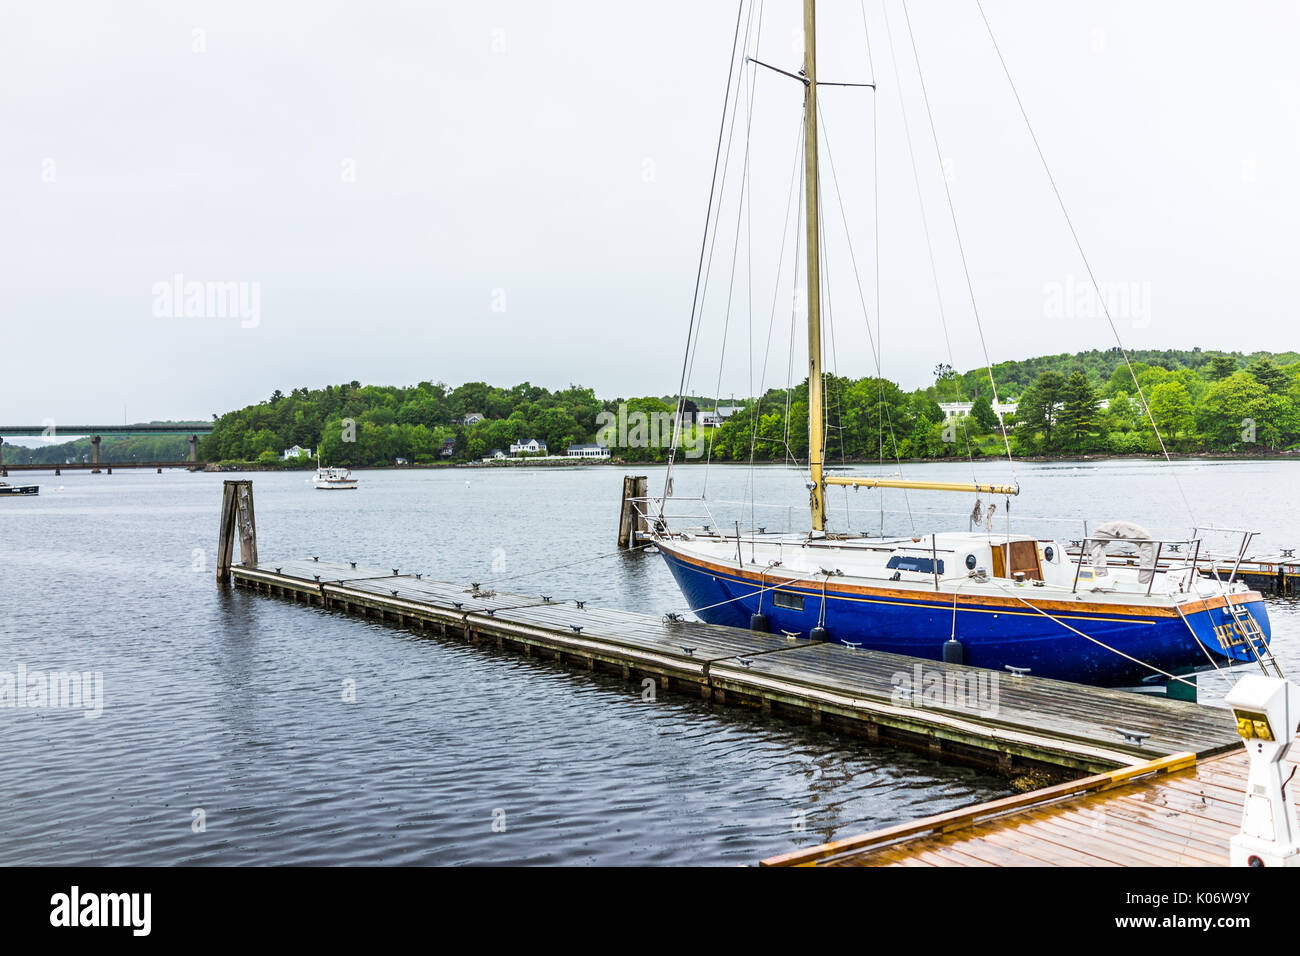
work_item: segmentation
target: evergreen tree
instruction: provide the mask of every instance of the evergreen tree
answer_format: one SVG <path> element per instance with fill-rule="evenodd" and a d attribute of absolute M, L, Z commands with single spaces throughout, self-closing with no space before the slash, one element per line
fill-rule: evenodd
<path fill-rule="evenodd" d="M 1070 376 L 1062 390 L 1059 426 L 1067 443 L 1077 449 L 1084 449 L 1093 435 L 1099 404 L 1097 394 L 1082 371 L 1075 371 Z"/>
<path fill-rule="evenodd" d="M 1226 378 L 1236 372 L 1237 368 L 1236 360 L 1230 356 L 1219 354 L 1210 357 L 1208 372 L 1208 377 L 1213 381 L 1218 381 Z"/>
<path fill-rule="evenodd" d="M 999 419 L 992 407 L 991 402 L 987 396 L 981 394 L 974 402 L 969 416 L 982 433 L 999 431 Z"/>
<path fill-rule="evenodd" d="M 1064 376 L 1055 371 L 1044 371 L 1020 398 L 1016 412 L 1019 426 L 1031 433 L 1043 432 L 1043 447 L 1049 450 L 1055 449 L 1054 432 L 1059 420 L 1066 382 Z"/>
<path fill-rule="evenodd" d="M 1267 356 L 1259 356 L 1250 363 L 1247 370 L 1257 381 L 1273 394 L 1284 395 L 1287 391 L 1291 383 L 1290 376 L 1272 359 Z"/>

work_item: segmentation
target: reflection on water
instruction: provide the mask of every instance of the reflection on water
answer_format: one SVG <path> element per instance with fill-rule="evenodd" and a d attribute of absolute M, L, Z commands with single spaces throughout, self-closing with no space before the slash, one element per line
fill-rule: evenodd
<path fill-rule="evenodd" d="M 1 708 L 9 783 L 0 799 L 0 863 L 738 863 L 1007 793 L 1006 780 L 680 695 L 642 702 L 639 685 L 239 592 L 225 593 L 212 582 L 221 475 L 123 473 L 39 477 L 40 498 L 0 502 L 0 669 L 102 671 L 105 684 L 104 714 L 91 720 L 74 710 Z M 355 494 L 321 494 L 302 473 L 253 475 L 263 559 L 310 555 L 420 571 L 439 579 L 480 582 L 656 614 L 685 605 L 658 556 L 614 553 L 622 469 L 559 469 L 363 472 Z M 1129 517 L 1158 534 L 1186 535 L 1194 522 L 1260 527 L 1267 547 L 1300 544 L 1296 518 L 1273 510 L 1290 463 L 1194 463 L 1174 466 L 1197 518 L 1193 522 L 1163 463 L 1017 466 L 1024 494 L 1012 504 L 1018 528 L 1076 538 L 1082 523 Z M 806 494 L 797 470 L 764 467 L 753 474 L 738 467 L 680 469 L 678 494 L 706 493 L 720 523 L 798 524 Z M 887 532 L 962 527 L 971 502 L 961 496 L 846 491 L 830 498 L 837 526 Z M 1297 658 L 1295 602 L 1273 601 L 1275 647 L 1285 666 Z M 917 476 L 968 476 L 969 464 L 910 467 Z M 1003 480 L 1006 466 L 981 465 L 982 478 Z M 639 469 L 657 491 L 663 471 Z"/>

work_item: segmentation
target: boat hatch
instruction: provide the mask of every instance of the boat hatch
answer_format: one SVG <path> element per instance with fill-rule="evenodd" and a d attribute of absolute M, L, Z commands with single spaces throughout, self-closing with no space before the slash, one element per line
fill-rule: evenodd
<path fill-rule="evenodd" d="M 1027 580 L 1043 580 L 1042 576 L 1037 542 L 1033 540 L 1024 540 L 1010 542 L 995 546 L 992 553 L 994 577 L 1012 578 L 1018 573 L 1023 573 Z"/>
<path fill-rule="evenodd" d="M 935 571 L 935 559 L 924 557 L 896 555 L 890 557 L 887 563 L 887 568 L 897 570 L 922 572 L 928 574 L 938 573 L 941 577 L 944 573 L 944 562 L 941 558 L 937 560 L 937 572 Z"/>

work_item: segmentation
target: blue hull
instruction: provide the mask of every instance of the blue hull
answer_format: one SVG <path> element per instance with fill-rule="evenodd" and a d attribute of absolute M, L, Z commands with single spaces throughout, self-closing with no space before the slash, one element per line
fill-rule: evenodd
<path fill-rule="evenodd" d="M 838 593 L 829 585 L 823 602 L 822 587 L 794 586 L 781 588 L 784 603 L 802 603 L 802 609 L 776 606 L 773 591 L 755 595 L 759 581 L 742 577 L 738 571 L 696 565 L 661 548 L 673 576 L 697 616 L 708 623 L 749 628 L 751 615 L 761 609 L 771 633 L 795 633 L 804 638 L 820 621 L 834 643 L 856 643 L 869 649 L 941 661 L 943 646 L 953 632 L 954 608 L 952 595 L 922 597 L 887 588 Z M 1133 686 L 1157 676 L 1154 671 L 1089 641 L 1015 600 L 958 598 L 955 637 L 962 644 L 964 664 L 1003 671 L 1006 666 L 1028 669 L 1035 676 L 1103 686 Z M 1135 614 L 1106 609 L 1081 610 L 1074 606 L 1049 612 L 1078 631 L 1139 660 L 1174 674 L 1209 668 L 1211 656 L 1220 667 L 1255 659 L 1231 623 L 1224 598 L 1201 602 L 1183 618 L 1171 609 L 1137 608 Z M 1253 591 L 1234 602 L 1244 606 L 1269 638 L 1270 626 L 1262 597 Z"/>

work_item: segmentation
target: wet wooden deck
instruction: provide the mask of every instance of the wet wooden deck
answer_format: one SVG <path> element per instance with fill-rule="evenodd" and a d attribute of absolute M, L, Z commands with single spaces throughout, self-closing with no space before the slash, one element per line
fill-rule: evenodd
<path fill-rule="evenodd" d="M 981 765 L 1012 773 L 1025 768 L 1051 768 L 1060 778 L 1141 765 L 1154 759 L 1187 752 L 1207 757 L 1238 745 L 1228 712 L 1187 702 L 985 670 L 762 633 L 602 608 L 548 594 L 518 594 L 432 580 L 403 569 L 377 569 L 311 558 L 230 568 L 234 585 L 469 641 L 488 641 L 585 669 L 611 671 L 629 679 L 653 678 L 661 689 L 691 693 L 720 703 L 739 704 L 922 750 L 936 757 Z M 969 688 L 972 693 L 942 694 L 944 687 Z M 918 685 L 911 694 L 899 689 L 909 683 Z"/>
<path fill-rule="evenodd" d="M 763 866 L 1228 866 L 1230 840 L 1239 830 L 1245 794 L 1248 755 L 1240 744 L 1227 753 L 1199 760 L 1192 754 L 1170 756 L 1141 767 L 1128 768 L 876 831 L 763 860 Z"/>

